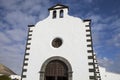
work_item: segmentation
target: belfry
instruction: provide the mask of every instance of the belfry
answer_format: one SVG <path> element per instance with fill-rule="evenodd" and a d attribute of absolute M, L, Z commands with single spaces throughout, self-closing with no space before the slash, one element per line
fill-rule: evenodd
<path fill-rule="evenodd" d="M 101 80 L 99 70 L 95 56 L 93 51 L 92 40 L 90 22 L 91 24 L 91 20 L 83 20 L 79 18 L 68 15 L 69 7 L 61 4 L 57 4 L 48 9 L 49 11 L 49 16 L 45 19 L 36 23 L 35 25 L 29 25 L 28 28 L 29 28 L 27 41 L 26 46 L 26 50 L 25 54 L 24 59 L 22 74 L 22 80 Z"/>

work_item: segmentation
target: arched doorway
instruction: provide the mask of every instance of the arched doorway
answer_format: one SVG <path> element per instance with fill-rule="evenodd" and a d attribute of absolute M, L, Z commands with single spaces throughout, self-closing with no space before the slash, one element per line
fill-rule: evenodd
<path fill-rule="evenodd" d="M 52 57 L 46 60 L 43 64 L 40 71 L 40 80 L 72 80 L 72 69 L 70 63 L 64 58 L 59 56 L 55 56 L 53 57 Z"/>
<path fill-rule="evenodd" d="M 57 60 L 52 60 L 54 61 L 49 62 L 46 67 L 45 72 L 45 80 L 68 80 L 68 69 L 66 65 L 64 65 L 66 64 L 61 61 Z"/>

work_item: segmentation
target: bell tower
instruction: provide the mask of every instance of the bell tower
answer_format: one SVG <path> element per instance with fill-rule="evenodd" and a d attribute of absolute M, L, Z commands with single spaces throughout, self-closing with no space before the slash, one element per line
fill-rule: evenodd
<path fill-rule="evenodd" d="M 68 15 L 69 8 L 67 6 L 59 4 L 53 6 L 47 10 L 49 10 L 49 16 L 45 19 L 42 21 L 37 22 L 35 25 L 30 25 L 28 26 L 29 30 L 28 33 L 28 37 L 26 45 L 26 51 L 23 64 L 22 76 L 22 80 L 81 80 L 79 79 L 86 80 L 100 80 L 100 74 L 98 74 L 96 66 L 97 65 L 95 61 L 96 60 L 94 56 L 92 44 L 91 30 L 90 26 L 91 20 L 83 20 L 79 18 Z"/>

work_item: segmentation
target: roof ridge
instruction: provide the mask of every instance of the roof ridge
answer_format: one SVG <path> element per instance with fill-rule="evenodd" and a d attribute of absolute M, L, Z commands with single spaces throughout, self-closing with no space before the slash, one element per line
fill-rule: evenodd
<path fill-rule="evenodd" d="M 65 8 L 68 8 L 68 6 L 58 3 L 57 4 L 49 8 L 48 10 L 60 9 L 63 8 L 61 9 Z M 57 6 L 62 6 L 59 8 L 54 8 Z"/>

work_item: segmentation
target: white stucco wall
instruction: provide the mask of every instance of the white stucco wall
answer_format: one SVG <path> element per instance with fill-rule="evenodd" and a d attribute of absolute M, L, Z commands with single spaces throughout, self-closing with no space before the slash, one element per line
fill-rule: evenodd
<path fill-rule="evenodd" d="M 64 18 L 59 18 L 59 9 L 55 10 L 57 11 L 57 17 L 54 19 L 52 19 L 52 14 L 53 10 L 50 10 L 50 13 L 48 17 L 42 21 L 40 21 L 37 23 L 36 23 L 35 27 L 30 27 L 30 30 L 33 30 L 32 34 L 33 35 L 28 37 L 33 39 L 31 40 L 27 40 L 29 41 L 27 42 L 32 44 L 26 46 L 30 48 L 30 50 L 27 50 L 26 53 L 30 53 L 29 56 L 24 56 L 30 60 L 24 62 L 29 64 L 27 65 L 29 66 L 24 66 L 24 69 L 27 69 L 27 72 L 24 72 L 23 75 L 26 75 L 26 78 L 21 79 L 24 80 L 40 80 L 40 75 L 39 70 L 40 72 L 41 67 L 46 60 L 51 57 L 55 56 L 59 56 L 64 58 L 68 60 L 72 67 L 73 74 L 72 79 L 73 80 L 89 80 L 89 76 L 95 75 L 94 74 L 89 72 L 89 68 L 91 68 L 92 70 L 93 66 L 92 65 L 88 65 L 88 62 L 92 62 L 94 60 L 90 59 L 88 61 L 88 56 L 91 56 L 90 52 L 88 55 L 87 50 L 91 50 L 91 47 L 87 47 L 86 45 L 92 43 L 85 40 L 90 39 L 90 37 L 86 37 L 86 34 L 90 34 L 90 32 L 86 32 L 86 30 L 89 30 L 89 27 L 84 27 L 87 25 L 89 25 L 89 22 L 83 22 L 81 19 L 74 17 L 68 15 L 68 8 L 64 9 Z M 100 67 L 100 71 L 101 79 L 104 80 L 120 80 L 120 75 L 118 74 L 112 73 L 110 72 L 106 72 L 105 68 Z M 56 48 L 52 47 L 51 43 L 54 38 L 55 38 L 58 37 L 62 39 L 63 43 L 59 48 Z"/>
<path fill-rule="evenodd" d="M 64 11 L 64 18 L 59 18 L 59 16 L 58 15 L 56 19 L 52 19 L 52 11 L 50 11 L 50 15 L 44 20 L 37 23 L 34 28 L 30 28 L 33 29 L 32 38 L 31 42 L 30 40 L 31 45 L 27 47 L 30 47 L 30 49 L 28 52 L 30 53 L 29 57 L 28 66 L 24 68 L 27 68 L 27 72 L 22 73 L 28 76 L 27 77 L 22 79 L 25 80 L 30 80 L 34 79 L 35 80 L 39 80 L 40 76 L 40 74 L 39 72 L 43 63 L 49 58 L 55 56 L 59 56 L 63 57 L 69 61 L 72 67 L 73 73 L 73 80 L 81 80 L 79 79 L 85 80 L 89 80 L 89 73 L 90 75 L 88 68 L 89 70 L 88 61 L 88 56 L 87 49 L 88 49 L 86 45 L 87 44 L 86 39 L 86 31 L 85 24 L 81 19 L 70 16 L 66 13 L 68 13 L 68 11 L 66 8 Z M 58 37 L 62 39 L 63 41 L 63 45 L 58 48 L 56 48 L 52 47 L 51 43 L 54 38 L 55 38 Z M 90 23 L 86 23 L 87 25 Z M 58 9 L 57 11 L 59 11 Z M 58 12 L 57 14 L 59 14 Z M 92 66 L 91 67 L 92 69 Z"/>
<path fill-rule="evenodd" d="M 120 74 L 115 73 L 106 71 L 105 68 L 101 67 L 99 67 L 101 75 L 101 79 L 104 80 L 120 80 Z"/>
<path fill-rule="evenodd" d="M 9 77 L 13 80 L 21 80 L 21 77 L 18 75 L 10 75 Z"/>

